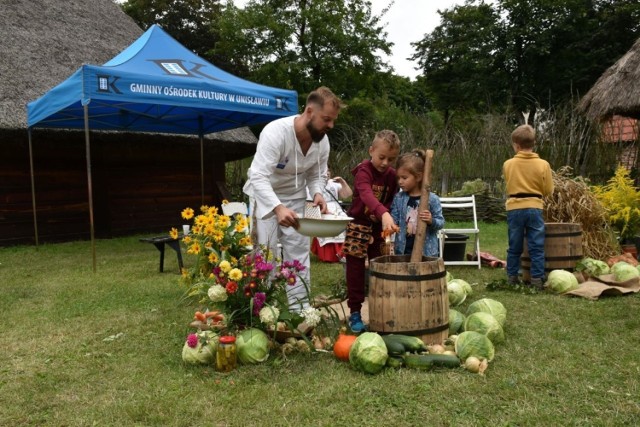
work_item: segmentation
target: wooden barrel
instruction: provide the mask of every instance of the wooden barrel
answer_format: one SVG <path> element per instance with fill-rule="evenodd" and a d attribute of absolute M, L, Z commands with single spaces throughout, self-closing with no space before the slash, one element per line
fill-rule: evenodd
<path fill-rule="evenodd" d="M 545 277 L 553 270 L 561 269 L 574 272 L 577 262 L 583 258 L 582 237 L 582 232 L 581 225 L 576 223 L 545 223 L 545 242 L 544 246 L 545 258 Z M 523 252 L 521 259 L 521 265 L 523 280 L 530 280 L 531 276 L 530 274 L 531 260 L 528 253 L 527 242 L 525 237 Z"/>
<path fill-rule="evenodd" d="M 369 330 L 383 334 L 393 333 L 418 336 L 427 344 L 442 344 L 448 336 L 449 324 L 449 306 L 445 266 L 442 258 L 424 257 L 421 262 L 410 262 L 411 255 L 388 255 L 375 258 L 370 262 L 369 269 L 370 273 L 368 302 L 369 314 Z"/>

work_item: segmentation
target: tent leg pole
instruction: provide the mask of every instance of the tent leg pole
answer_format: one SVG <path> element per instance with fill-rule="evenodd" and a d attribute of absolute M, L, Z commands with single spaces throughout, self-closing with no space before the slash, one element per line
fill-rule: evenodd
<path fill-rule="evenodd" d="M 201 183 L 201 205 L 204 205 L 204 148 L 203 125 L 203 121 L 202 116 L 199 116 L 199 129 L 200 149 Z"/>
<path fill-rule="evenodd" d="M 31 128 L 29 128 L 28 131 L 29 158 L 30 162 L 31 189 L 34 227 L 35 244 L 37 248 L 39 244 L 37 221 L 36 199 L 35 196 L 35 186 L 34 165 L 33 158 L 32 139 Z"/>
<path fill-rule="evenodd" d="M 92 262 L 93 272 L 96 273 L 96 249 L 94 227 L 93 201 L 92 190 L 91 156 L 90 148 L 89 129 L 88 104 L 84 104 L 85 141 L 86 145 L 86 160 L 87 168 L 88 190 L 89 209 L 90 219 L 90 234 L 91 240 Z"/>

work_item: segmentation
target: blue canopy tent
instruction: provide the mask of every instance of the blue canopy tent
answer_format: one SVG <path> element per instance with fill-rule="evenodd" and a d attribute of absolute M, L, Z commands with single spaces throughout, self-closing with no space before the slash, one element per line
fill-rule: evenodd
<path fill-rule="evenodd" d="M 234 128 L 259 124 L 297 113 L 297 95 L 295 91 L 275 88 L 253 83 L 223 71 L 195 54 L 180 44 L 155 24 L 126 49 L 102 66 L 84 65 L 66 80 L 27 106 L 27 118 L 36 245 L 38 241 L 31 130 L 38 128 L 84 129 L 85 133 L 90 221 L 94 272 L 96 268 L 89 130 L 100 130 L 181 134 L 194 134 L 200 137 L 202 196 L 204 201 L 204 165 L 202 157 L 204 135 Z"/>

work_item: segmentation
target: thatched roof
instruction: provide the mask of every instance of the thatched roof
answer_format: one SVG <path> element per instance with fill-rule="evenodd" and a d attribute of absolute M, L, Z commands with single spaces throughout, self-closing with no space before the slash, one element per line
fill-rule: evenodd
<path fill-rule="evenodd" d="M 627 53 L 614 64 L 606 70 L 580 102 L 578 108 L 586 114 L 589 119 L 596 120 L 606 118 L 615 114 L 627 117 L 640 118 L 640 39 L 638 39 Z"/>
<path fill-rule="evenodd" d="M 26 103 L 38 98 L 67 78 L 83 64 L 103 64 L 136 40 L 143 32 L 127 14 L 112 0 L 9 0 L 9 4 L 0 7 L 0 91 L 0 130 L 26 129 Z M 247 155 L 251 147 L 255 150 L 256 138 L 247 127 L 210 135 L 207 139 L 232 143 L 249 144 L 250 147 L 237 147 Z M 171 138 L 184 138 L 177 135 Z"/>

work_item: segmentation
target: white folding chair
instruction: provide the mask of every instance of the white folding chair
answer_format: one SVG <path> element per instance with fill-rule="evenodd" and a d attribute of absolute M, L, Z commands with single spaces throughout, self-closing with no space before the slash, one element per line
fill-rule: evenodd
<path fill-rule="evenodd" d="M 222 205 L 222 211 L 224 215 L 231 217 L 234 215 L 239 213 L 248 217 L 249 213 L 248 205 L 244 202 L 229 202 Z M 252 226 L 252 222 L 251 218 L 248 218 L 249 235 L 251 234 Z"/>
<path fill-rule="evenodd" d="M 447 234 L 460 234 L 468 237 L 464 240 L 465 248 L 465 252 L 463 260 L 456 260 L 444 261 L 444 265 L 476 265 L 479 270 L 481 267 L 479 237 L 479 232 L 476 209 L 475 195 L 460 197 L 441 197 L 440 200 L 443 209 L 459 209 L 467 212 L 472 220 L 472 228 L 463 228 L 457 229 L 449 228 L 445 228 L 438 231 L 438 238 L 441 258 L 444 254 L 444 248 L 446 244 L 462 244 L 458 241 L 449 241 L 448 243 L 446 238 Z M 466 249 L 467 239 L 471 239 L 475 253 L 475 260 L 466 260 Z"/>
<path fill-rule="evenodd" d="M 247 216 L 249 212 L 247 204 L 243 202 L 228 202 L 230 203 L 223 204 L 222 207 L 223 214 L 227 216 L 231 216 L 235 214 L 240 213 Z"/>

